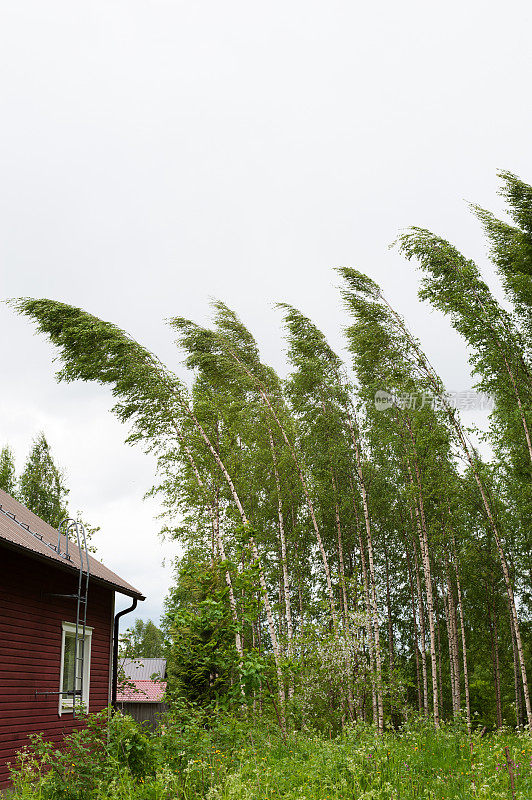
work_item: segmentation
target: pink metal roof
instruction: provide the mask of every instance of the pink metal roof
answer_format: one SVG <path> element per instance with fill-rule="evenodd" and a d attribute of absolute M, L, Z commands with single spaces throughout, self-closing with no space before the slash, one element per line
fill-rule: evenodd
<path fill-rule="evenodd" d="M 128 684 L 134 684 L 134 687 L 129 685 L 118 691 L 117 696 L 117 702 L 162 702 L 167 683 L 164 681 L 140 680 L 132 680 L 128 679 Z"/>
<path fill-rule="evenodd" d="M 0 489 L 0 543 L 26 551 L 28 555 L 51 562 L 65 569 L 79 571 L 79 556 L 77 543 L 69 542 L 69 560 L 64 557 L 66 542 L 65 537 L 61 535 L 61 555 L 54 549 L 57 545 L 59 532 L 5 492 Z M 89 555 L 89 561 L 91 578 L 104 583 L 121 593 L 143 600 L 143 595 L 136 589 L 98 561 L 94 557 Z"/>

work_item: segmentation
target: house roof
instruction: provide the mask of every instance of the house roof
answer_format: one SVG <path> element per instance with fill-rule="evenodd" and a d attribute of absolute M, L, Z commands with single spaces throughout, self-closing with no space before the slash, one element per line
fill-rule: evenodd
<path fill-rule="evenodd" d="M 134 684 L 134 686 L 126 686 L 120 689 L 117 693 L 117 702 L 161 703 L 167 686 L 166 681 L 140 680 L 129 680 L 128 684 Z"/>
<path fill-rule="evenodd" d="M 77 543 L 69 541 L 69 557 L 65 558 L 66 537 L 61 534 L 60 541 L 61 554 L 57 552 L 58 531 L 44 521 L 0 488 L 0 544 L 25 552 L 28 556 L 48 562 L 68 571 L 79 572 L 80 560 Z M 136 589 L 113 572 L 92 556 L 89 555 L 90 579 L 104 584 L 123 594 L 142 600 L 144 596 Z"/>
<path fill-rule="evenodd" d="M 123 670 L 126 677 L 131 680 L 151 680 L 153 675 L 156 674 L 161 678 L 165 678 L 166 674 L 166 659 L 162 658 L 134 658 L 122 657 L 119 665 Z"/>

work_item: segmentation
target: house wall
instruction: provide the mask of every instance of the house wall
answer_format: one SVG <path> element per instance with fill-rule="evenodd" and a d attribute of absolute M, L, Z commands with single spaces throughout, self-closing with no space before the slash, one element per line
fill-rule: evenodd
<path fill-rule="evenodd" d="M 58 714 L 59 695 L 36 695 L 36 692 L 59 691 L 62 630 L 62 621 L 75 622 L 76 601 L 48 596 L 52 593 L 77 593 L 77 573 L 67 573 L 62 570 L 0 546 L 0 789 L 9 784 L 8 762 L 14 760 L 15 752 L 27 743 L 28 733 L 43 733 L 46 738 L 57 743 L 81 723 L 72 719 L 72 714 Z M 90 671 L 89 712 L 100 711 L 109 704 L 110 660 L 114 592 L 109 588 L 89 583 L 87 624 L 93 628 Z"/>

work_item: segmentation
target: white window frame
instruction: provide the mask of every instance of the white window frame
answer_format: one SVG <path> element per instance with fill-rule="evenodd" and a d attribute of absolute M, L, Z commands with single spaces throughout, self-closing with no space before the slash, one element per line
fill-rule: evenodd
<path fill-rule="evenodd" d="M 81 699 L 84 711 L 88 713 L 89 709 L 90 669 L 93 627 L 86 626 L 85 630 L 84 651 L 83 695 Z M 62 692 L 64 671 L 65 642 L 67 635 L 75 635 L 76 631 L 76 623 L 62 621 L 61 651 L 59 692 Z M 59 695 L 59 716 L 66 713 L 72 713 L 74 705 L 74 697 Z M 79 625 L 78 633 L 81 637 L 82 629 Z M 79 709 L 79 702 L 77 697 L 76 708 Z"/>

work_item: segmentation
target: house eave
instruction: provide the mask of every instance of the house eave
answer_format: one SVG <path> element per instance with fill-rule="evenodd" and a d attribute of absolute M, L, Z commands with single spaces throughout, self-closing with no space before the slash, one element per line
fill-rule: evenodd
<path fill-rule="evenodd" d="M 62 563 L 56 559 L 35 551 L 11 541 L 1 538 L 0 541 L 0 546 L 23 554 L 30 558 L 41 562 L 65 572 L 77 575 L 79 571 L 77 567 L 66 562 Z M 90 578 L 91 582 L 108 587 L 110 589 L 121 594 L 143 601 L 146 598 L 139 592 L 103 579 L 97 576 L 91 575 Z"/>

